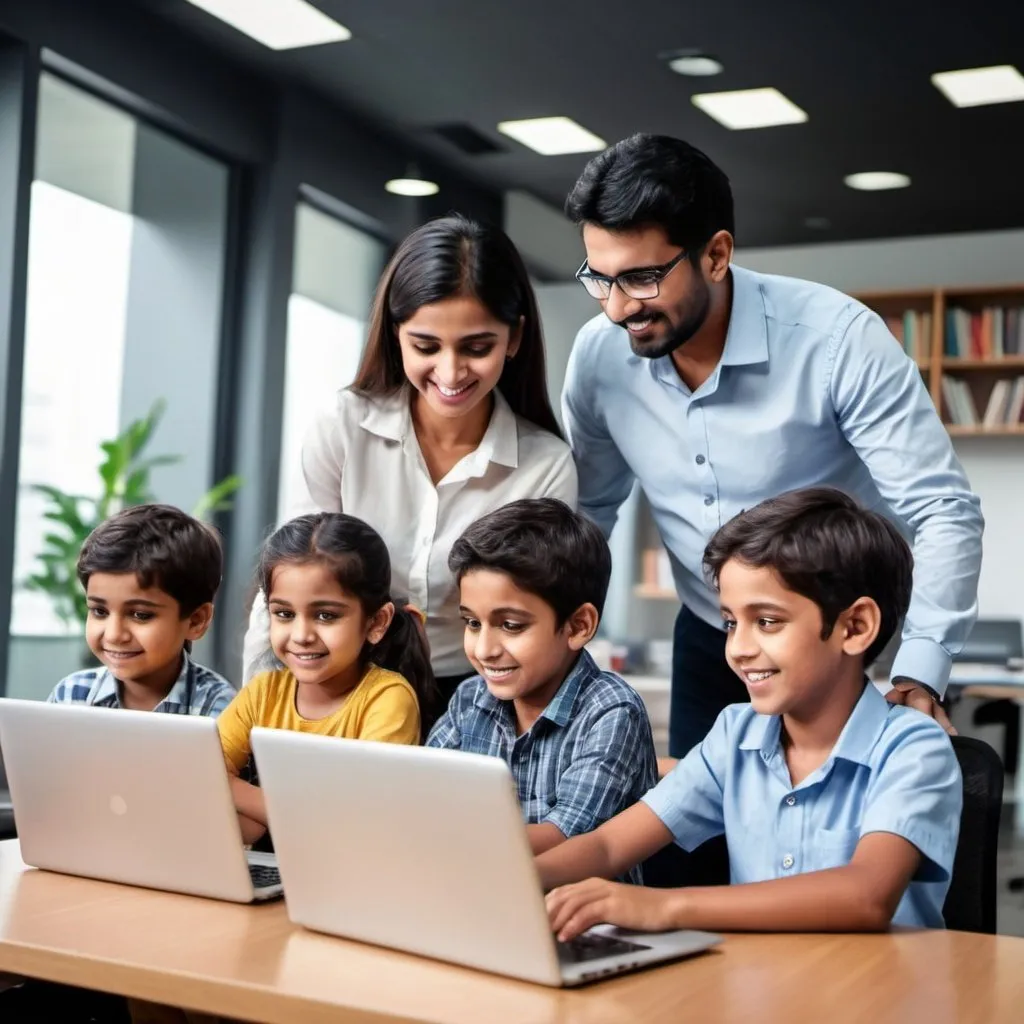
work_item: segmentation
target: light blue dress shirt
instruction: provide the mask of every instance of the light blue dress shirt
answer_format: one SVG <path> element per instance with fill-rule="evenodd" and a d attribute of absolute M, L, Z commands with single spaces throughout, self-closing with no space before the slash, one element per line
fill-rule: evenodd
<path fill-rule="evenodd" d="M 702 552 L 715 531 L 742 510 L 786 491 L 809 486 L 833 485 L 896 521 L 912 541 L 915 559 L 914 592 L 892 674 L 918 680 L 944 693 L 952 656 L 960 651 L 975 618 L 983 523 L 981 511 L 915 365 L 874 312 L 832 288 L 796 279 L 759 274 L 732 266 L 732 309 L 723 356 L 711 376 L 693 393 L 681 380 L 669 355 L 655 361 L 632 354 L 626 333 L 601 314 L 580 329 L 570 358 L 563 395 L 563 420 L 578 467 L 580 506 L 608 535 L 635 479 L 640 482 L 667 550 L 680 600 L 707 623 L 721 626 L 717 597 L 702 575 Z"/>
<path fill-rule="evenodd" d="M 827 761 L 794 788 L 780 743 L 781 717 L 758 715 L 748 703 L 725 707 L 709 734 L 643 799 L 684 849 L 692 850 L 709 838 L 724 832 L 729 850 L 731 880 L 734 884 L 769 880 L 847 865 L 861 836 L 874 832 L 896 833 L 922 852 L 922 864 L 897 907 L 892 924 L 943 928 L 942 908 L 949 885 L 959 831 L 962 796 L 961 773 L 949 739 L 937 722 L 912 709 L 890 704 L 874 686 L 867 684 Z"/>

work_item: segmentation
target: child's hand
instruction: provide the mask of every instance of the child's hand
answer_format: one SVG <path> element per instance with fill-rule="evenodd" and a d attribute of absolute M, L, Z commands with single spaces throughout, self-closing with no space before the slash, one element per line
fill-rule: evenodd
<path fill-rule="evenodd" d="M 568 941 L 594 925 L 604 923 L 631 929 L 649 931 L 664 931 L 680 927 L 679 910 L 680 890 L 664 890 L 612 882 L 602 879 L 592 878 L 579 883 L 559 887 L 547 895 L 546 904 L 553 932 L 559 941 Z"/>

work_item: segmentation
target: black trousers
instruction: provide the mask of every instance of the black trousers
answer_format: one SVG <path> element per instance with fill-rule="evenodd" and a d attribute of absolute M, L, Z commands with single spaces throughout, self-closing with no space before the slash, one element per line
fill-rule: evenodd
<path fill-rule="evenodd" d="M 729 704 L 749 701 L 747 688 L 729 667 L 725 658 L 726 632 L 708 624 L 684 607 L 677 617 L 674 629 L 669 732 L 669 751 L 672 757 L 681 758 L 705 737 L 721 711 Z"/>
<path fill-rule="evenodd" d="M 425 740 L 428 733 L 437 720 L 446 712 L 451 699 L 460 683 L 475 673 L 470 672 L 464 674 L 449 676 L 436 676 L 435 681 L 438 693 L 437 699 L 434 707 L 429 709 L 421 708 L 423 735 Z"/>

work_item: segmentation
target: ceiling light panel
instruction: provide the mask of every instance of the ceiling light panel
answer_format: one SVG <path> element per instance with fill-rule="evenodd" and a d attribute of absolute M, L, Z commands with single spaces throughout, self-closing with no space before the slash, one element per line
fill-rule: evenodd
<path fill-rule="evenodd" d="M 692 96 L 692 103 L 730 130 L 743 130 L 806 122 L 808 114 L 775 88 L 759 88 L 746 90 L 698 94 Z"/>
<path fill-rule="evenodd" d="M 187 0 L 192 4 L 272 49 L 283 50 L 343 41 L 351 38 L 351 31 L 304 0 Z"/>
<path fill-rule="evenodd" d="M 931 75 L 931 82 L 957 107 L 970 107 L 1018 101 L 1024 101 L 1024 75 L 1013 65 L 996 66 L 952 71 Z"/>
<path fill-rule="evenodd" d="M 541 155 L 558 155 L 599 151 L 607 148 L 605 141 L 570 118 L 562 116 L 556 116 L 519 120 L 502 121 L 497 126 L 498 131 L 512 138 Z"/>

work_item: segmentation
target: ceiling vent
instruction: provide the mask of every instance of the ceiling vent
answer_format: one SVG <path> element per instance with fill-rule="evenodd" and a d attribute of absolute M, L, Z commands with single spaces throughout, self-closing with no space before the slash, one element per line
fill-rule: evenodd
<path fill-rule="evenodd" d="M 463 123 L 450 123 L 435 126 L 431 130 L 466 155 L 475 156 L 497 153 L 506 151 L 504 147 L 494 142 L 469 124 Z"/>

